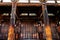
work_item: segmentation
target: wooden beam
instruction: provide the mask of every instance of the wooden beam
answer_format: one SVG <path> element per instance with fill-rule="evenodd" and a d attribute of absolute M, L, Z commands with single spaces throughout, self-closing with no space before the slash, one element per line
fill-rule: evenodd
<path fill-rule="evenodd" d="M 17 3 L 17 6 L 41 6 L 41 4 L 37 3 Z M 0 3 L 0 6 L 11 6 L 13 4 L 9 2 L 2 2 L 4 3 Z M 46 3 L 46 5 L 51 6 L 55 6 L 56 4 L 54 3 Z M 58 5 L 56 6 L 60 6 L 60 4 L 57 4 Z"/>

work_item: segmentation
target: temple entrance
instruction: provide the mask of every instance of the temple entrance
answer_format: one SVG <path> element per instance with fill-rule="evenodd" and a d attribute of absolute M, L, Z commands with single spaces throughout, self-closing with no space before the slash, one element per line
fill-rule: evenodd
<path fill-rule="evenodd" d="M 20 40 L 39 40 L 37 29 L 37 27 L 33 24 L 36 24 L 32 21 L 24 21 L 21 23 L 20 32 Z"/>

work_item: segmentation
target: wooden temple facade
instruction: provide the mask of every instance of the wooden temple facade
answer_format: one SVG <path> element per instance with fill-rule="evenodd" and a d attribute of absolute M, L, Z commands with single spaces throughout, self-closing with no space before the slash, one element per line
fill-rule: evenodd
<path fill-rule="evenodd" d="M 1 0 L 0 5 L 0 40 L 60 40 L 60 3 L 57 3 L 56 0 L 55 1 L 55 3 L 47 3 L 44 1 L 45 2 L 41 1 L 40 3 L 30 3 L 30 0 L 29 3 L 24 3 L 16 2 L 14 5 L 13 3 L 15 2 L 2 2 Z M 15 6 L 16 3 L 16 8 Z M 12 26 L 14 27 L 9 27 Z M 17 14 L 14 14 L 15 13 Z"/>

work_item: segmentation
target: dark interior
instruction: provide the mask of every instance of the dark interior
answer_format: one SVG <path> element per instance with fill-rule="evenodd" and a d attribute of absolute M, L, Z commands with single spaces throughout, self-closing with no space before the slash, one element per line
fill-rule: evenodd
<path fill-rule="evenodd" d="M 18 6 L 17 9 L 16 13 L 17 15 L 17 19 L 26 19 L 24 20 L 29 19 L 31 19 L 40 20 L 38 19 L 42 20 L 43 18 L 44 17 L 39 18 L 42 12 L 42 7 L 41 6 L 35 7 L 37 6 Z M 55 21 L 53 20 L 57 21 L 59 20 L 60 21 L 60 13 L 59 15 L 60 11 L 60 7 L 58 6 L 47 6 L 48 13 L 53 13 L 55 15 L 53 16 L 49 16 L 49 18 L 51 21 Z M 2 15 L 4 13 L 9 13 L 9 16 L 4 16 L 2 19 L 4 18 L 5 19 L 9 19 L 11 11 L 11 6 L 0 6 L 0 15 Z M 20 16 L 21 13 L 29 13 L 27 14 L 31 13 L 35 13 L 37 15 L 35 16 L 28 16 L 30 15 L 26 16 Z M 5 18 L 5 17 L 6 17 L 7 18 Z M 57 19 L 58 19 L 58 20 L 57 20 Z"/>

